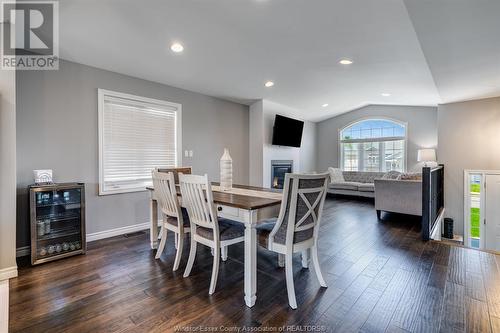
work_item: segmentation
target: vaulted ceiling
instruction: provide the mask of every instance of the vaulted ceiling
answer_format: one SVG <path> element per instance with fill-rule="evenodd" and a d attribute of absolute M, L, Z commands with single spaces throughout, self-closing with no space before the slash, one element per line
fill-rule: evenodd
<path fill-rule="evenodd" d="M 430 105 L 500 95 L 500 1 L 493 0 L 218 0 L 65 0 L 60 2 L 60 52 L 62 58 L 104 69 L 248 104 L 259 99 L 267 99 L 297 110 L 304 119 L 321 120 L 369 104 Z M 171 52 L 170 45 L 174 42 L 181 42 L 185 50 L 178 54 Z M 341 58 L 354 61 L 351 65 L 339 65 Z M 269 89 L 263 85 L 269 79 L 276 84 Z"/>

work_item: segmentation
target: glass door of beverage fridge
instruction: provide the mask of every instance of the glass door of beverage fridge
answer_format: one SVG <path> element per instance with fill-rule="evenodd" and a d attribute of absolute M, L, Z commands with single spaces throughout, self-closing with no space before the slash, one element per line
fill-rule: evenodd
<path fill-rule="evenodd" d="M 35 264 L 55 259 L 85 252 L 84 215 L 85 210 L 84 203 L 84 188 L 83 184 L 55 184 L 30 188 L 32 231 L 32 263 Z"/>

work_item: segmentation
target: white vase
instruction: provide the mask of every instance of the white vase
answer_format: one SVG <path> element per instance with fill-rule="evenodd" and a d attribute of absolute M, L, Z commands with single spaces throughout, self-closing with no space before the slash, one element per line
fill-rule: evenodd
<path fill-rule="evenodd" d="M 220 160 L 220 186 L 221 190 L 226 191 L 231 189 L 232 187 L 232 159 L 227 148 L 224 149 L 224 153 L 222 156 Z"/>

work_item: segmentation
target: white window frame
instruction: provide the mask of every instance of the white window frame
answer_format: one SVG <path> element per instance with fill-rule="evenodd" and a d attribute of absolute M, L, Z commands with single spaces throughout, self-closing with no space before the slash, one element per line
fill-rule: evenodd
<path fill-rule="evenodd" d="M 176 122 L 175 126 L 176 130 L 176 167 L 182 164 L 182 106 L 181 104 L 155 99 L 124 93 L 98 88 L 98 134 L 99 156 L 99 195 L 107 195 L 123 193 L 137 192 L 146 191 L 146 188 L 117 189 L 115 190 L 104 190 L 104 149 L 103 145 L 104 139 L 104 104 L 106 96 L 127 99 L 144 103 L 149 103 L 158 105 L 162 105 L 169 108 L 175 108 L 176 116 Z"/>
<path fill-rule="evenodd" d="M 471 223 L 470 216 L 470 193 L 469 188 L 471 175 L 481 175 L 481 181 L 480 185 L 481 189 L 480 196 L 480 245 L 479 249 L 485 250 L 485 227 L 484 222 L 486 210 L 485 201 L 486 192 L 485 181 L 487 175 L 500 175 L 500 170 L 482 170 L 464 169 L 464 185 L 463 189 L 464 193 L 464 216 L 463 214 L 464 222 L 463 241 L 464 246 L 471 247 L 471 242 L 472 238 L 470 234 Z"/>
<path fill-rule="evenodd" d="M 338 136 L 337 134 L 338 142 L 338 154 L 339 158 L 338 167 L 344 171 L 344 155 L 342 147 L 342 144 L 347 142 L 356 143 L 376 142 L 385 141 L 391 141 L 404 140 L 403 172 L 407 172 L 408 158 L 408 123 L 393 118 L 380 116 L 374 117 L 364 117 L 351 122 L 341 128 L 338 129 Z M 405 128 L 405 133 L 404 137 L 389 137 L 362 139 L 342 140 L 342 132 L 346 129 L 356 124 L 367 121 L 377 121 L 377 120 L 393 122 Z M 357 169 L 362 169 L 362 167 L 365 159 L 361 158 L 359 159 L 360 167 Z M 365 172 L 361 170 L 360 172 Z"/>

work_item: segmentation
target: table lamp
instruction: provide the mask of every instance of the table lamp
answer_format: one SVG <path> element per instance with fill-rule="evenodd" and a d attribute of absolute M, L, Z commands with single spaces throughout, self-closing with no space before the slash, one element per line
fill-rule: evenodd
<path fill-rule="evenodd" d="M 436 164 L 436 153 L 435 149 L 419 149 L 418 152 L 417 162 L 422 162 L 424 163 L 424 167 L 435 166 Z"/>

